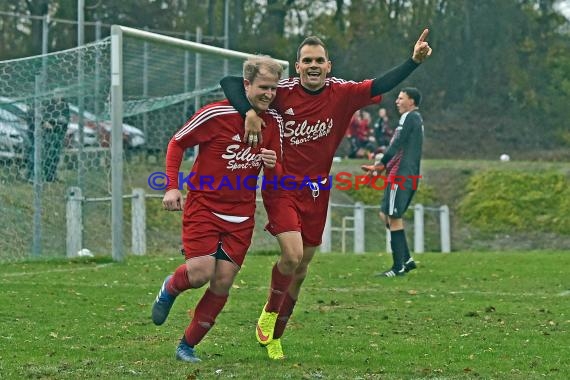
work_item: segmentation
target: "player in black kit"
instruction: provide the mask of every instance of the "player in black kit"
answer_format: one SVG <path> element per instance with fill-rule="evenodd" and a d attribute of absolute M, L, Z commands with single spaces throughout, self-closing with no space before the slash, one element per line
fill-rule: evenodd
<path fill-rule="evenodd" d="M 393 262 L 392 268 L 384 272 L 379 273 L 380 276 L 389 277 L 401 276 L 417 267 L 410 254 L 405 235 L 404 226 L 402 218 L 416 192 L 420 177 L 420 168 L 423 140 L 423 119 L 418 110 L 421 100 L 421 94 L 417 88 L 407 87 L 401 90 L 396 101 L 396 105 L 401 116 L 393 137 L 384 155 L 378 164 L 370 166 L 364 165 L 362 169 L 371 172 L 375 175 L 380 174 L 385 168 L 388 181 L 381 204 L 380 216 L 390 231 Z"/>

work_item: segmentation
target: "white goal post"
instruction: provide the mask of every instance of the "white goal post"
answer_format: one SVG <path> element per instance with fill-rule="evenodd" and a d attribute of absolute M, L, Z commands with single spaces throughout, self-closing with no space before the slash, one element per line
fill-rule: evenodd
<path fill-rule="evenodd" d="M 228 74 L 228 61 L 244 60 L 255 55 L 207 45 L 122 26 L 113 25 L 111 29 L 111 83 L 110 94 L 111 98 L 110 113 L 112 126 L 111 137 L 111 210 L 112 248 L 113 260 L 120 261 L 124 259 L 123 236 L 124 225 L 123 218 L 123 126 L 124 104 L 124 81 L 126 73 L 123 50 L 125 38 L 131 38 L 147 42 L 184 50 L 193 53 L 195 57 L 194 71 L 195 75 L 195 90 L 199 91 L 202 65 L 201 60 L 205 55 L 224 60 L 223 68 L 219 74 L 219 79 Z M 284 76 L 289 76 L 289 62 L 282 60 L 276 60 L 284 66 Z M 199 96 L 195 96 L 196 110 L 199 106 Z M 174 70 L 178 68 L 173 64 L 169 69 Z"/>

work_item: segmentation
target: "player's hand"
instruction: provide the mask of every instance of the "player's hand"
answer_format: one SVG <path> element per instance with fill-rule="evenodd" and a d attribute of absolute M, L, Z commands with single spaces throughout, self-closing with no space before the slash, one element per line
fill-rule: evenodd
<path fill-rule="evenodd" d="M 429 33 L 429 29 L 425 28 L 416 43 L 414 47 L 412 58 L 415 63 L 421 63 L 428 57 L 432 54 L 432 49 L 427 41 L 425 41 Z"/>
<path fill-rule="evenodd" d="M 246 113 L 245 123 L 245 127 L 244 142 L 250 146 L 255 147 L 262 142 L 261 129 L 265 126 L 265 122 L 258 116 L 256 112 L 252 109 Z"/>
<path fill-rule="evenodd" d="M 366 172 L 367 175 L 371 177 L 375 177 L 380 175 L 384 172 L 385 168 L 386 167 L 382 164 L 377 164 L 379 165 L 363 165 L 362 164 L 361 169 Z"/>
<path fill-rule="evenodd" d="M 265 167 L 271 169 L 275 167 L 277 160 L 277 156 L 275 151 L 266 149 L 265 148 L 261 148 L 261 158 Z"/>
<path fill-rule="evenodd" d="M 181 192 L 177 189 L 171 189 L 166 192 L 163 198 L 163 206 L 165 210 L 172 211 L 182 211 L 182 196 Z"/>

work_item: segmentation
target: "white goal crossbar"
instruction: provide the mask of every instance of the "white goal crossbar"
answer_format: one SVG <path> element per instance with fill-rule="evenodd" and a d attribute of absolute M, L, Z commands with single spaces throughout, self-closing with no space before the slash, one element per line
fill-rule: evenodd
<path fill-rule="evenodd" d="M 116 261 L 124 260 L 123 235 L 123 119 L 123 81 L 124 77 L 123 56 L 123 38 L 127 37 L 160 44 L 166 46 L 181 48 L 196 53 L 196 67 L 195 72 L 196 82 L 198 86 L 200 78 L 200 55 L 205 54 L 223 59 L 235 58 L 246 59 L 255 55 L 202 44 L 194 42 L 118 25 L 113 25 L 111 29 L 111 121 L 112 125 L 111 138 L 111 194 L 112 258 Z M 284 68 L 284 76 L 289 76 L 289 62 L 282 60 L 277 60 Z M 220 79 L 227 73 L 220 72 Z"/>

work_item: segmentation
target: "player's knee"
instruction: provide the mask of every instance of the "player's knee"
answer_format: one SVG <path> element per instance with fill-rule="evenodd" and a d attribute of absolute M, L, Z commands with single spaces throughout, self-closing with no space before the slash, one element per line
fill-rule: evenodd
<path fill-rule="evenodd" d="M 196 273 L 190 276 L 189 275 L 190 284 L 192 288 L 199 288 L 203 286 L 210 281 L 211 277 L 211 274 L 207 273 Z"/>
<path fill-rule="evenodd" d="M 404 228 L 403 219 L 401 218 L 389 218 L 390 229 L 393 231 L 400 230 Z"/>
<path fill-rule="evenodd" d="M 300 264 L 303 258 L 303 250 L 293 249 L 288 249 L 283 251 L 280 260 L 281 266 L 287 268 L 288 272 L 293 272 Z"/>
<path fill-rule="evenodd" d="M 302 254 L 301 256 L 293 255 L 285 255 L 281 257 L 281 264 L 280 266 L 286 269 L 286 272 L 293 272 L 299 265 L 302 259 Z"/>

